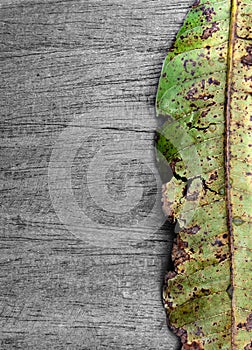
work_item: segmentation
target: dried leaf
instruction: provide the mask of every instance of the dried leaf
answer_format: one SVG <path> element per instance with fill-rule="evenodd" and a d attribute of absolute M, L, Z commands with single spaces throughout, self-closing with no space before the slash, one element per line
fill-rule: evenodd
<path fill-rule="evenodd" d="M 164 294 L 164 300 L 171 329 L 182 339 L 182 349 L 227 350 L 245 350 L 252 349 L 252 228 L 252 182 L 251 155 L 252 139 L 251 135 L 252 113 L 252 0 L 227 0 L 223 1 L 203 0 L 196 0 L 176 38 L 175 43 L 165 59 L 159 84 L 156 103 L 157 114 L 164 124 L 158 131 L 157 150 L 162 153 L 172 169 L 174 176 L 170 183 L 163 185 L 163 209 L 170 219 L 179 223 L 180 229 L 175 240 L 172 252 L 174 271 L 168 273 Z M 162 157 L 158 154 L 158 164 L 164 170 Z"/>

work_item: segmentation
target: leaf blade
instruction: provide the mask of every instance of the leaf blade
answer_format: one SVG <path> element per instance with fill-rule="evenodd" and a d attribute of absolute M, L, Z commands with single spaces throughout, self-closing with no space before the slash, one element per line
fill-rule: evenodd
<path fill-rule="evenodd" d="M 170 184 L 164 186 L 163 208 L 167 213 L 182 226 L 174 244 L 172 254 L 175 270 L 170 274 L 164 294 L 164 298 L 172 329 L 181 337 L 184 349 L 252 349 L 251 323 L 252 315 L 250 299 L 252 298 L 251 265 L 250 237 L 252 216 L 251 207 L 252 194 L 250 153 L 252 103 L 251 98 L 252 82 L 252 53 L 251 38 L 252 7 L 250 1 L 225 1 L 221 2 L 197 0 L 188 15 L 164 63 L 157 93 L 156 104 L 157 115 L 164 118 L 165 124 L 159 131 L 157 147 L 165 156 L 172 168 L 177 179 L 181 181 L 189 180 L 191 188 L 197 179 L 201 181 L 201 188 L 195 191 L 199 207 L 188 225 L 186 217 L 192 208 L 190 196 L 182 194 L 173 205 L 169 198 Z M 213 271 L 208 282 L 203 278 L 197 282 L 209 287 L 203 289 L 207 295 L 194 291 L 195 287 L 185 281 L 213 266 Z M 197 151 L 200 162 L 200 170 L 194 171 L 182 160 L 189 159 L 193 147 Z M 180 133 L 176 136 L 176 122 L 190 137 L 178 147 Z M 218 313 L 207 306 L 211 303 L 223 310 L 225 304 L 230 306 L 221 313 L 226 315 L 224 320 L 217 317 Z M 197 311 L 180 313 L 178 303 L 191 306 L 196 303 Z M 210 283 L 214 272 L 223 290 L 218 293 Z M 223 333 L 216 334 L 216 324 L 222 322 Z M 190 327 L 182 327 L 188 318 L 192 318 Z M 205 315 L 205 320 L 198 325 L 198 315 Z M 215 322 L 209 324 L 207 316 L 215 318 Z M 233 292 L 231 300 L 228 292 L 231 284 Z M 204 327 L 208 323 L 207 331 L 201 331 Z M 227 277 L 227 263 L 229 267 L 229 272 Z M 201 303 L 202 298 L 209 301 Z M 182 284 L 181 276 L 185 277 Z M 246 98 L 240 98 L 242 93 Z M 244 248 L 249 251 L 244 254 Z M 175 147 L 170 146 L 174 141 Z"/>

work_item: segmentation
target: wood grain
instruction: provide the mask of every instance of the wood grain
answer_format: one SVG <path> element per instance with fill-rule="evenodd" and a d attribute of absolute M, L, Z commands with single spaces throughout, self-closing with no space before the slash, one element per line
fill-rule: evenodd
<path fill-rule="evenodd" d="M 154 133 L 156 127 L 154 103 L 157 86 L 163 60 L 192 1 L 131 0 L 126 2 L 121 0 L 11 1 L 1 0 L 1 167 L 1 218 L 0 295 L 1 349 L 160 349 L 171 350 L 176 348 L 177 341 L 167 328 L 161 297 L 163 278 L 168 265 L 172 238 L 172 230 L 160 213 L 158 185 L 160 181 L 153 169 L 155 165 L 152 154 Z M 64 191 L 69 184 L 65 176 L 70 173 L 73 196 L 68 200 Z M 139 194 L 141 206 L 130 205 Z M 73 198 L 78 205 L 78 212 L 70 205 Z M 59 219 L 58 212 L 64 217 Z"/>

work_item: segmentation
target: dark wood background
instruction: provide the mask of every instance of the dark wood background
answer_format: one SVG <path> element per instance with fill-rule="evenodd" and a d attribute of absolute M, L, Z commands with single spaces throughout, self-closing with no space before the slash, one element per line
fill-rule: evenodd
<path fill-rule="evenodd" d="M 156 349 L 173 350 L 178 346 L 176 338 L 168 331 L 161 296 L 164 274 L 168 267 L 172 238 L 172 227 L 165 223 L 160 208 L 160 180 L 155 170 L 153 143 L 154 131 L 157 126 L 154 107 L 155 96 L 162 63 L 192 1 L 130 0 L 51 0 L 17 1 L 1 0 L 1 201 L 0 314 L 1 330 L 0 335 L 1 349 L 135 349 Z"/>

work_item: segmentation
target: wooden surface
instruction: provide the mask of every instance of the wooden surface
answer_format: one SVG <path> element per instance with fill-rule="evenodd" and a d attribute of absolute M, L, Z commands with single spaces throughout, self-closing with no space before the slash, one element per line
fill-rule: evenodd
<path fill-rule="evenodd" d="M 168 332 L 161 297 L 163 278 L 168 265 L 173 230 L 164 221 L 160 207 L 160 180 L 155 169 L 153 143 L 154 131 L 157 126 L 155 119 L 154 100 L 163 60 L 192 0 L 171 1 L 115 0 L 52 0 L 16 1 L 1 0 L 1 168 L 1 219 L 0 296 L 1 349 L 135 349 L 155 349 L 174 350 L 178 345 L 175 337 Z"/>

